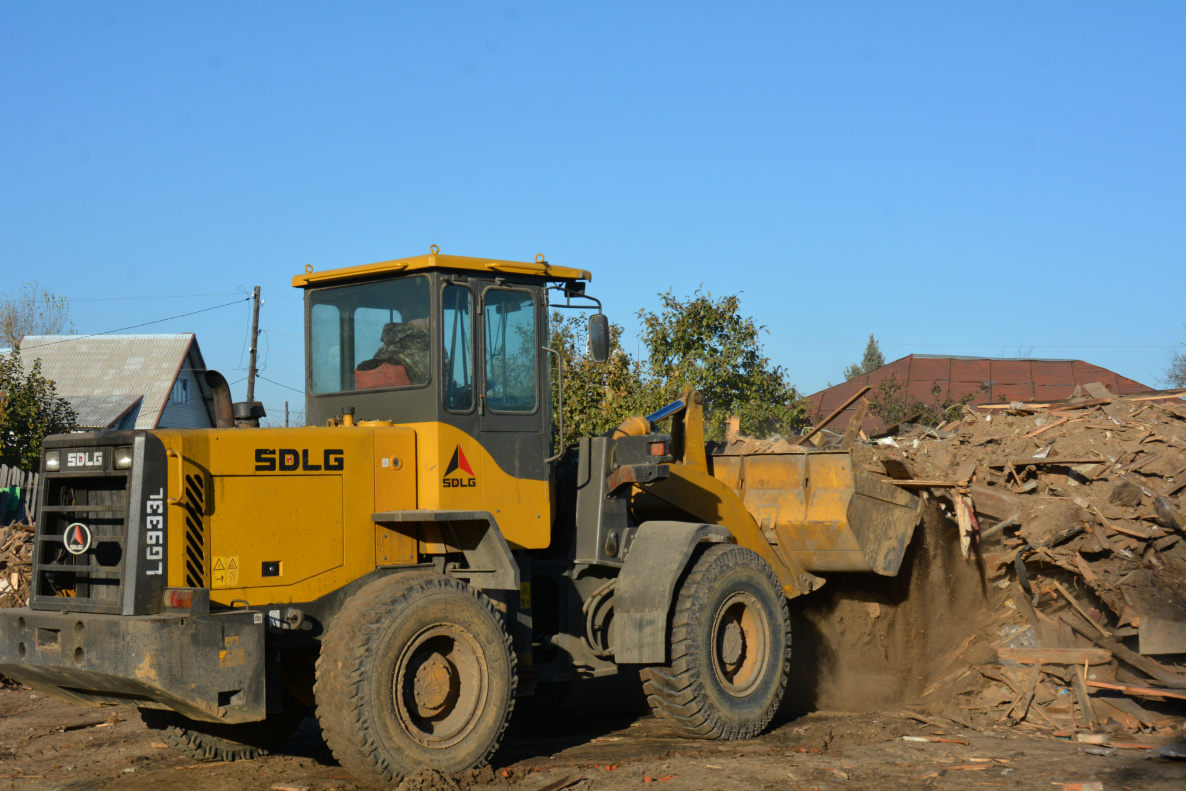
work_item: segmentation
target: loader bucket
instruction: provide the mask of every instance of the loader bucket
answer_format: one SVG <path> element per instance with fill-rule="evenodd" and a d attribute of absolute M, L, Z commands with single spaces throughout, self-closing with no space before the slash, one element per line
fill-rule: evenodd
<path fill-rule="evenodd" d="M 893 577 L 897 573 L 919 517 L 919 499 L 912 494 L 856 470 L 850 451 L 808 451 L 791 453 L 723 454 L 711 456 L 713 475 L 737 492 L 767 539 L 777 550 L 810 572 L 870 572 Z"/>

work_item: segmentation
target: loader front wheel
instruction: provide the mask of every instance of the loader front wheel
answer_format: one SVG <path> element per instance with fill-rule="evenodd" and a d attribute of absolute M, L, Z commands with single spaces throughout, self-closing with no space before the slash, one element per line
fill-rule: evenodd
<path fill-rule="evenodd" d="M 727 543 L 710 546 L 696 559 L 678 587 L 671 627 L 669 665 L 644 668 L 642 677 L 650 708 L 682 737 L 709 739 L 742 739 L 756 736 L 768 725 L 785 692 L 789 671 L 790 649 L 790 624 L 787 603 L 774 572 L 760 556 L 748 549 Z"/>
<path fill-rule="evenodd" d="M 343 767 L 361 779 L 392 783 L 424 766 L 453 774 L 484 764 L 499 744 L 513 708 L 516 673 L 510 638 L 490 600 L 462 581 L 429 572 L 406 572 L 372 583 L 349 600 L 328 628 L 317 665 L 316 696 L 318 717 L 327 743 Z"/>

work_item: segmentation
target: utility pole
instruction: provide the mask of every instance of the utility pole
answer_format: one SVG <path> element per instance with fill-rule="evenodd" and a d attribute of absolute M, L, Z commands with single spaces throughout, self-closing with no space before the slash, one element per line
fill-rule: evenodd
<path fill-rule="evenodd" d="M 285 404 L 285 428 L 289 427 L 289 403 L 286 399 Z"/>
<path fill-rule="evenodd" d="M 246 402 L 254 402 L 254 390 L 256 374 L 257 348 L 258 330 L 261 288 L 257 284 L 253 291 L 253 311 L 250 341 L 250 351 L 247 383 Z"/>

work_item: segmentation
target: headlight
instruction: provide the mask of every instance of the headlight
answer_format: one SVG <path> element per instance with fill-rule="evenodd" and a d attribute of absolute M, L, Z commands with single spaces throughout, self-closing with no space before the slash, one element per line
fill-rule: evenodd
<path fill-rule="evenodd" d="M 60 451 L 48 451 L 45 456 L 45 471 L 60 471 Z"/>
<path fill-rule="evenodd" d="M 133 449 L 129 446 L 116 448 L 114 455 L 114 460 L 115 468 L 120 469 L 131 469 L 133 460 Z"/>

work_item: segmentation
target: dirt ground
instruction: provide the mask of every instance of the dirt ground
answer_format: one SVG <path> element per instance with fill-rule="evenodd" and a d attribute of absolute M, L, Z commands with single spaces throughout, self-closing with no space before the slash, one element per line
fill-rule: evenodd
<path fill-rule="evenodd" d="M 783 712 L 766 735 L 750 741 L 722 743 L 686 741 L 668 735 L 660 722 L 647 713 L 636 682 L 616 680 L 588 682 L 569 696 L 564 713 L 545 722 L 513 724 L 491 768 L 460 778 L 414 777 L 404 782 L 404 791 L 444 791 L 459 788 L 537 791 L 559 780 L 573 779 L 572 789 L 620 789 L 658 783 L 674 791 L 720 789 L 956 789 L 979 785 L 1046 790 L 1071 783 L 1100 782 L 1104 789 L 1181 789 L 1186 786 L 1186 762 L 1158 760 L 1142 749 L 1114 749 L 1109 756 L 1084 753 L 1093 746 L 1027 735 L 1015 730 L 942 728 L 918 722 L 899 712 Z M 278 787 L 317 790 L 365 788 L 336 765 L 311 719 L 277 754 L 250 761 L 198 764 L 156 742 L 132 708 L 82 709 L 45 698 L 26 689 L 0 689 L 0 789 L 100 789 L 111 791 L 193 789 L 264 791 Z"/>
<path fill-rule="evenodd" d="M 458 778 L 424 775 L 405 779 L 401 791 L 540 791 L 564 780 L 573 791 L 620 789 L 657 784 L 673 791 L 788 789 L 949 789 L 991 786 L 1049 791 L 1074 783 L 1101 783 L 1103 789 L 1186 789 L 1186 761 L 1157 758 L 1150 749 L 1091 745 L 1002 725 L 991 714 L 958 708 L 947 683 L 953 658 L 988 627 L 1002 592 L 985 585 L 981 566 L 961 559 L 933 511 L 924 517 L 900 575 L 892 580 L 858 575 L 832 581 L 819 593 L 792 601 L 792 681 L 782 710 L 765 736 L 745 742 L 698 742 L 675 738 L 649 713 L 637 676 L 592 680 L 576 686 L 556 716 L 531 722 L 514 720 L 490 767 Z M 131 707 L 84 709 L 57 702 L 24 688 L 0 688 L 0 791 L 37 789 L 269 791 L 273 789 L 342 790 L 366 787 L 336 765 L 312 718 L 275 755 L 233 763 L 198 763 L 158 742 Z M 1167 744 L 1186 735 L 1175 731 L 1164 734 L 1112 734 L 1113 743 Z"/>

